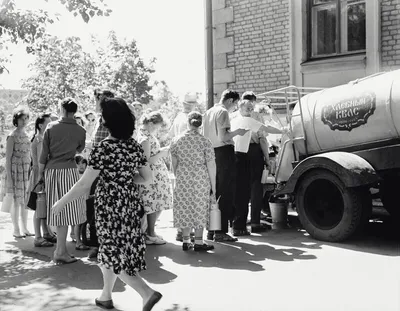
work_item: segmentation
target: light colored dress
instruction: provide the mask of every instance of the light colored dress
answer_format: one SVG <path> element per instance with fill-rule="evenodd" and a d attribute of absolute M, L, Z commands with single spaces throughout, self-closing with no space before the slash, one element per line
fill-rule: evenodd
<path fill-rule="evenodd" d="M 191 130 L 186 132 L 181 136 L 172 140 L 170 151 L 172 156 L 177 158 L 178 162 L 176 173 L 176 184 L 174 194 L 173 206 L 174 214 L 174 226 L 177 228 L 195 228 L 193 229 L 207 228 L 209 223 L 209 209 L 211 185 L 207 167 L 207 162 L 214 160 L 215 156 L 211 141 L 203 136 L 197 131 Z"/>
<path fill-rule="evenodd" d="M 8 188 L 7 175 L 5 172 L 2 179 L 2 185 L 0 191 L 0 201 L 2 202 L 4 197 L 8 193 L 12 193 L 17 204 L 25 206 L 27 202 L 27 198 L 29 189 L 29 179 L 31 163 L 30 139 L 25 131 L 20 131 L 14 130 L 7 138 L 8 141 L 11 137 L 14 139 L 14 143 L 11 160 L 11 172 L 13 183 L 13 188 Z"/>
<path fill-rule="evenodd" d="M 172 207 L 172 195 L 170 189 L 170 183 L 168 169 L 163 159 L 159 159 L 156 163 L 150 165 L 153 175 L 153 182 L 148 185 L 140 185 L 140 192 L 143 200 L 145 212 L 147 214 L 169 209 Z M 138 141 L 141 145 L 145 141 L 149 141 L 150 145 L 150 158 L 160 151 L 160 145 L 157 138 L 146 130 L 141 128 L 138 132 Z"/>

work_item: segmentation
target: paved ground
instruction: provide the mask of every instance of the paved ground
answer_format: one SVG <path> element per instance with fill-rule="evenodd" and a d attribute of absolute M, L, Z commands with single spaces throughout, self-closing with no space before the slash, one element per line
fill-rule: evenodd
<path fill-rule="evenodd" d="M 174 241 L 175 230 L 171 228 L 172 212 L 164 212 L 158 225 L 159 233 L 171 242 L 163 246 L 149 246 L 147 252 L 148 270 L 142 275 L 152 286 L 163 293 L 165 297 L 154 310 L 193 311 L 214 310 L 245 311 L 279 311 L 283 310 L 310 311 L 356 311 L 361 310 L 400 311 L 400 256 L 399 239 L 382 223 L 371 223 L 365 235 L 347 243 L 334 245 L 311 240 L 303 230 L 293 228 L 282 231 L 273 231 L 243 239 L 234 244 L 216 244 L 215 252 L 205 254 L 181 251 L 181 244 Z M 72 265 L 56 266 L 51 263 L 52 249 L 33 248 L 33 238 L 16 241 L 11 234 L 11 226 L 8 214 L 0 213 L 0 311 L 17 310 L 100 310 L 93 305 L 93 299 L 98 296 L 102 285 L 101 274 L 96 265 L 85 258 L 86 252 L 73 252 L 82 260 Z M 140 299 L 136 293 L 121 282 L 116 283 L 114 301 L 117 310 L 140 310 Z M 72 251 L 74 245 L 69 243 Z"/>

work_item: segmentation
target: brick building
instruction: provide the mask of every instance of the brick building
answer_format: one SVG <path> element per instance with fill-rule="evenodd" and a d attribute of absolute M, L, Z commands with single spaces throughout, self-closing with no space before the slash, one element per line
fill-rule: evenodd
<path fill-rule="evenodd" d="M 400 0 L 234 0 L 213 0 L 214 48 L 214 89 L 217 99 L 223 90 L 229 87 L 240 91 L 251 90 L 260 93 L 292 84 L 297 86 L 316 87 L 329 87 L 339 85 L 377 72 L 400 68 Z"/>

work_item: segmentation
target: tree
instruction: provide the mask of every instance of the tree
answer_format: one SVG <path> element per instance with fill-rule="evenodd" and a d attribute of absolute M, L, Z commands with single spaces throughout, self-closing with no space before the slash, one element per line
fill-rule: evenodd
<path fill-rule="evenodd" d="M 36 49 L 35 44 L 37 40 L 42 38 L 47 34 L 46 29 L 47 25 L 53 23 L 58 19 L 58 15 L 52 16 L 46 11 L 41 9 L 35 10 L 18 9 L 15 0 L 3 0 L 0 7 L 0 49 L 4 50 L 0 58 L 0 74 L 6 70 L 6 64 L 9 60 L 9 56 L 6 52 L 9 44 L 26 43 L 26 49 L 28 53 L 34 53 Z M 76 16 L 80 15 L 85 22 L 89 22 L 90 19 L 96 16 L 108 16 L 111 12 L 104 3 L 104 0 L 95 1 L 87 0 L 57 0 L 70 12 Z"/>
<path fill-rule="evenodd" d="M 151 66 L 147 66 L 140 57 L 135 41 L 119 41 L 114 33 L 111 33 L 109 42 L 106 48 L 101 48 L 99 42 L 95 55 L 84 51 L 79 38 L 70 37 L 62 41 L 56 37 L 50 37 L 46 36 L 37 42 L 36 59 L 30 67 L 33 73 L 31 77 L 24 81 L 23 86 L 29 91 L 28 100 L 28 105 L 34 113 L 57 109 L 57 105 L 60 100 L 68 96 L 73 97 L 79 101 L 83 110 L 93 109 L 93 103 L 91 99 L 94 88 L 107 87 L 115 91 L 117 95 L 128 101 L 138 100 L 146 105 L 152 98 L 150 91 L 153 87 L 149 84 L 150 74 L 154 72 Z"/>
<path fill-rule="evenodd" d="M 153 65 L 156 59 L 152 59 L 148 67 L 140 56 L 135 40 L 128 41 L 118 39 L 115 32 L 111 31 L 108 38 L 108 44 L 106 48 L 100 47 L 98 42 L 94 37 L 93 42 L 97 45 L 98 65 L 98 75 L 97 84 L 101 86 L 106 86 L 117 91 L 118 95 L 129 101 L 139 101 L 144 104 L 149 103 L 152 98 L 150 93 L 151 87 L 149 83 L 151 74 L 154 73 Z"/>
<path fill-rule="evenodd" d="M 27 99 L 29 108 L 35 113 L 46 111 L 55 111 L 60 100 L 66 97 L 73 97 L 81 103 L 83 111 L 92 107 L 91 94 L 96 82 L 96 68 L 97 64 L 90 54 L 84 51 L 80 43 L 80 39 L 76 37 L 70 37 L 62 41 L 56 37 L 50 37 L 41 41 L 41 49 L 37 52 L 35 61 L 30 67 L 35 73 L 23 83 L 23 87 L 30 91 Z"/>

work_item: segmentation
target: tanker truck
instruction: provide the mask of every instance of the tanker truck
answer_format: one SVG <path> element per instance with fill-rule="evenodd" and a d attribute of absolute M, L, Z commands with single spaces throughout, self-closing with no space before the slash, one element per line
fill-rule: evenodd
<path fill-rule="evenodd" d="M 282 138 L 275 176 L 276 189 L 273 197 L 285 196 L 293 198 L 301 224 L 312 237 L 321 241 L 338 242 L 347 239 L 360 229 L 369 220 L 372 209 L 372 194 L 371 189 L 375 189 L 387 211 L 394 217 L 399 218 L 400 212 L 398 205 L 400 190 L 400 70 L 390 72 L 380 73 L 339 86 L 315 91 L 303 96 L 303 90 L 292 86 L 261 94 L 265 98 L 285 98 L 289 134 Z"/>

